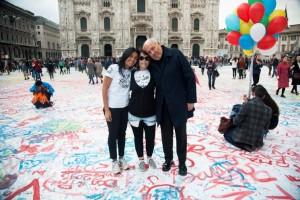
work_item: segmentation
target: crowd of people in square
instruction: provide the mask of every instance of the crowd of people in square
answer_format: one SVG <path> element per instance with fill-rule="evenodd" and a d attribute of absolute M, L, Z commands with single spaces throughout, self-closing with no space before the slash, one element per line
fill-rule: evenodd
<path fill-rule="evenodd" d="M 147 40 L 141 50 L 131 47 L 125 50 L 120 58 L 68 58 L 55 61 L 50 59 L 43 62 L 37 59 L 27 60 L 22 60 L 18 63 L 12 64 L 1 62 L 1 74 L 6 70 L 8 74 L 13 70 L 22 70 L 25 80 L 29 80 L 30 74 L 35 82 L 30 89 L 33 95 L 32 102 L 37 109 L 50 107 L 54 104 L 50 99 L 54 93 L 54 89 L 50 84 L 42 80 L 42 68 L 46 67 L 51 81 L 55 78 L 53 74 L 59 69 L 60 76 L 70 73 L 70 68 L 73 67 L 80 72 L 86 72 L 90 84 L 102 83 L 103 111 L 108 129 L 108 144 L 110 156 L 112 160 L 112 173 L 117 174 L 130 168 L 125 159 L 126 128 L 129 122 L 133 132 L 136 153 L 139 161 L 138 168 L 142 171 L 146 171 L 149 167 L 158 168 L 157 163 L 152 156 L 154 151 L 155 141 L 156 125 L 160 125 L 163 149 L 165 161 L 161 167 L 162 171 L 169 171 L 174 164 L 173 153 L 173 130 L 175 130 L 176 142 L 176 150 L 178 158 L 178 174 L 183 176 L 187 174 L 186 160 L 187 148 L 187 136 L 186 127 L 188 118 L 193 117 L 194 105 L 197 101 L 196 88 L 196 79 L 194 69 L 197 67 L 201 69 L 201 74 L 207 71 L 209 90 L 216 89 L 216 80 L 219 75 L 219 67 L 230 64 L 232 68 L 232 79 L 245 79 L 251 63 L 250 58 L 242 55 L 228 59 L 215 57 L 186 58 L 180 50 L 163 46 L 156 40 L 152 38 Z M 221 117 L 219 131 L 223 134 L 226 141 L 239 148 L 251 152 L 259 149 L 264 145 L 263 141 L 268 132 L 277 126 L 280 114 L 279 107 L 269 93 L 259 82 L 262 66 L 268 66 L 268 76 L 278 78 L 277 96 L 281 89 L 281 97 L 285 97 L 285 90 L 289 85 L 289 79 L 292 79 L 292 94 L 299 95 L 297 87 L 300 83 L 300 54 L 294 58 L 284 54 L 279 60 L 275 55 L 270 60 L 263 60 L 260 54 L 255 54 L 253 60 L 253 72 L 252 97 L 245 97 L 243 103 L 234 105 L 230 117 Z M 144 139 L 146 147 L 146 160 L 144 154 Z"/>

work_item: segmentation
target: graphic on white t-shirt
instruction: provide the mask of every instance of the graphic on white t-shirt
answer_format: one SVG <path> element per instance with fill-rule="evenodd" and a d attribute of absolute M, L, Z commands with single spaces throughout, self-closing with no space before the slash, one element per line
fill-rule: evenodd
<path fill-rule="evenodd" d="M 139 87 L 144 88 L 149 84 L 150 80 L 150 72 L 147 70 L 144 70 L 140 71 L 136 71 L 134 74 L 134 78 L 138 86 L 141 86 Z"/>

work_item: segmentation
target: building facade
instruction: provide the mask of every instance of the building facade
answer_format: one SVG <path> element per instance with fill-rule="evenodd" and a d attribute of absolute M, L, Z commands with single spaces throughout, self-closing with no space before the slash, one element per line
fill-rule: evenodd
<path fill-rule="evenodd" d="M 220 31 L 219 29 L 219 35 L 218 48 L 217 55 L 219 56 L 223 56 L 228 58 L 239 57 L 240 54 L 243 53 L 241 48 L 238 46 L 234 46 L 232 45 L 226 40 L 227 32 L 225 29 L 221 29 Z"/>
<path fill-rule="evenodd" d="M 29 58 L 36 57 L 37 52 L 36 49 L 36 40 L 34 32 L 34 22 L 35 18 L 33 13 L 18 7 L 12 4 L 2 0 L 0 3 L 0 50 L 1 58 L 18 59 L 25 58 Z"/>
<path fill-rule="evenodd" d="M 280 34 L 278 41 L 278 49 L 277 53 L 283 54 L 284 53 L 288 53 L 295 54 L 300 53 L 300 24 L 295 24 L 297 25 L 291 25 L 284 31 Z"/>
<path fill-rule="evenodd" d="M 215 55 L 217 50 L 218 42 L 218 24 L 219 0 L 125 0 L 58 0 L 59 4 L 60 33 L 62 56 L 67 57 L 112 56 L 120 56 L 125 49 L 131 46 L 141 48 L 145 40 L 152 37 L 156 38 L 161 44 L 169 47 L 178 48 L 187 56 L 196 56 Z"/>
<path fill-rule="evenodd" d="M 43 17 L 39 16 L 37 16 L 35 21 L 35 29 L 36 39 L 38 50 L 38 55 L 37 57 L 41 59 L 47 59 L 51 58 L 52 59 L 57 59 L 61 58 L 60 45 L 60 38 L 59 25 Z"/>

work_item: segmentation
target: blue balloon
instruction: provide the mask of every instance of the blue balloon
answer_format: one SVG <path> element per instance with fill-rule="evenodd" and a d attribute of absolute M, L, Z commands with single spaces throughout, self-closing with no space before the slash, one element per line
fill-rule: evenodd
<path fill-rule="evenodd" d="M 232 30 L 239 31 L 240 27 L 240 19 L 234 14 L 229 15 L 227 16 L 225 21 L 227 29 Z"/>
<path fill-rule="evenodd" d="M 248 50 L 252 50 L 255 44 L 255 42 L 251 37 L 250 35 L 242 35 L 239 40 L 239 43 L 242 49 Z"/>
<path fill-rule="evenodd" d="M 263 4 L 265 8 L 265 15 L 270 15 L 276 7 L 276 0 L 262 0 Z"/>

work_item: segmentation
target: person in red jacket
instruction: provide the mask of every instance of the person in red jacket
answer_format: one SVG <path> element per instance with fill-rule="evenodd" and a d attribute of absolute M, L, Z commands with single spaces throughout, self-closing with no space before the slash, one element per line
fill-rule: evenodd
<path fill-rule="evenodd" d="M 276 95 L 278 95 L 281 88 L 282 90 L 281 97 L 285 98 L 284 91 L 285 93 L 285 88 L 289 87 L 289 77 L 290 65 L 288 61 L 288 57 L 289 56 L 285 55 L 282 60 L 279 64 L 277 68 L 277 74 L 278 84 L 278 88 L 276 92 Z"/>

